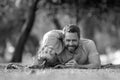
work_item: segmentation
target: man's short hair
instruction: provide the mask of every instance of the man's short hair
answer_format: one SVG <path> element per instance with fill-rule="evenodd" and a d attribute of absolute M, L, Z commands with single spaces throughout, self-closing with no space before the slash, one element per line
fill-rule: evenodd
<path fill-rule="evenodd" d="M 63 28 L 64 35 L 66 32 L 77 33 L 78 35 L 79 38 L 80 36 L 80 29 L 77 25 L 71 24 L 68 25 Z"/>

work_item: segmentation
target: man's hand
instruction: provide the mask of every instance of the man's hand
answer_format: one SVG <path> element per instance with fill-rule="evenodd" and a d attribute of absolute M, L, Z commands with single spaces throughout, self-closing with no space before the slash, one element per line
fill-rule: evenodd
<path fill-rule="evenodd" d="M 83 65 L 79 65 L 74 59 L 72 60 L 71 60 L 65 64 L 65 68 L 77 68 L 82 69 L 86 69 L 88 68 Z"/>
<path fill-rule="evenodd" d="M 71 68 L 75 68 L 79 65 L 78 64 L 74 59 L 72 60 L 71 60 L 65 64 L 66 67 Z"/>
<path fill-rule="evenodd" d="M 78 64 L 77 63 L 75 60 L 71 60 L 66 63 L 64 64 L 66 65 L 59 64 L 61 65 L 57 65 L 53 68 L 76 68 Z"/>

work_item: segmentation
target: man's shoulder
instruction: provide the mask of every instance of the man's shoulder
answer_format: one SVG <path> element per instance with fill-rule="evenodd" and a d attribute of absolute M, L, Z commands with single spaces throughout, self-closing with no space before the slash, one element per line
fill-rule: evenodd
<path fill-rule="evenodd" d="M 86 51 L 91 51 L 89 52 L 93 51 L 97 51 L 96 46 L 94 41 L 90 39 L 81 39 L 82 47 L 83 45 L 84 49 L 86 49 Z"/>
<path fill-rule="evenodd" d="M 94 43 L 94 41 L 90 39 L 82 38 L 80 40 L 80 44 L 85 45 L 92 43 Z"/>

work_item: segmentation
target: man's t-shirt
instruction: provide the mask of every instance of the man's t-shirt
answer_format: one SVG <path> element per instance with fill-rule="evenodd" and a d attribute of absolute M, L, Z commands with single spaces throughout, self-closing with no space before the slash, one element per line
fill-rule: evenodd
<path fill-rule="evenodd" d="M 64 64 L 73 59 L 79 64 L 86 64 L 91 62 L 91 58 L 93 60 L 96 56 L 97 58 L 99 54 L 98 54 L 95 44 L 92 40 L 88 39 L 82 39 L 81 37 L 80 41 L 79 46 L 75 51 L 74 54 L 71 53 L 66 49 L 65 48 L 62 41 L 63 37 L 63 33 L 62 30 L 54 30 L 50 31 L 45 34 L 41 43 L 41 47 L 48 46 L 52 46 L 57 54 L 53 59 L 52 61 L 47 61 L 50 62 L 50 65 L 63 64 Z"/>
<path fill-rule="evenodd" d="M 58 60 L 59 60 L 61 64 L 64 64 L 71 60 L 75 60 L 78 64 L 88 64 L 89 63 L 89 59 L 91 58 L 95 58 L 91 56 L 97 56 L 98 54 L 97 50 L 96 49 L 95 45 L 93 41 L 88 39 L 82 39 L 81 38 L 80 43 L 78 47 L 75 51 L 74 53 L 70 53 L 67 49 L 65 49 L 58 55 L 56 56 L 58 56 Z M 95 53 L 92 53 L 93 52 Z"/>

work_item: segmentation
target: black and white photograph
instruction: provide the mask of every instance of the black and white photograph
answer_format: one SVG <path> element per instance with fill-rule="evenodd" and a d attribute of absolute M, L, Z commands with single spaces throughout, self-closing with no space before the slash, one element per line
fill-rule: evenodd
<path fill-rule="evenodd" d="M 120 0 L 0 0 L 0 80 L 119 80 L 120 78 Z"/>

